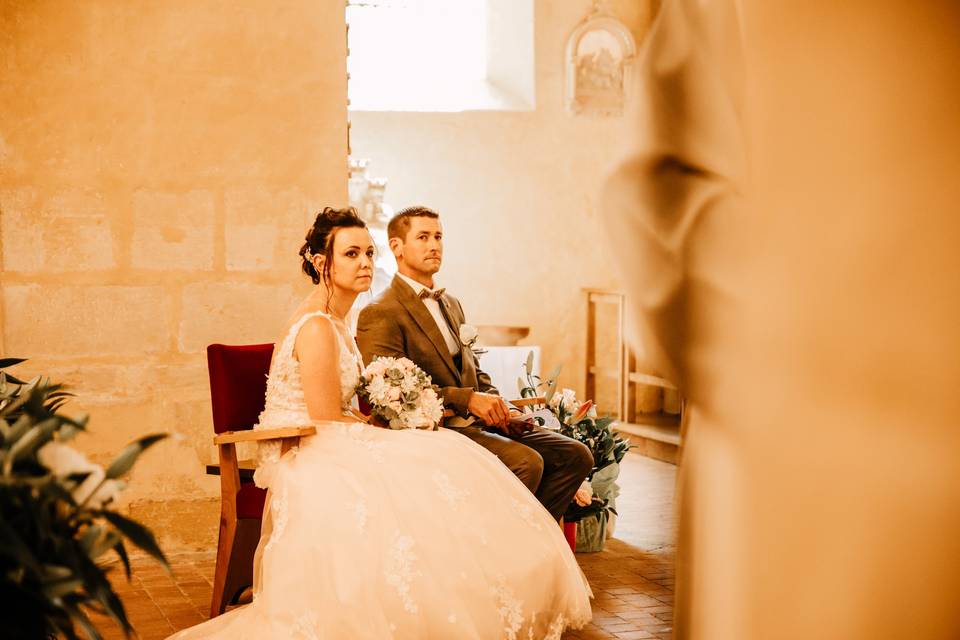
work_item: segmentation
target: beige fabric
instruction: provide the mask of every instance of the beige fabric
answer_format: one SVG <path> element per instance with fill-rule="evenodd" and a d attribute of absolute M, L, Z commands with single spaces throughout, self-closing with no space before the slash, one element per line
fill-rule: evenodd
<path fill-rule="evenodd" d="M 960 118 L 960 5 L 951 1 L 898 2 L 766 0 L 720 3 L 667 0 L 644 46 L 636 126 L 637 155 L 612 178 L 605 200 L 612 240 L 623 260 L 641 348 L 652 370 L 677 377 L 690 403 L 683 461 L 677 637 L 715 640 L 960 638 L 960 392 Z"/>

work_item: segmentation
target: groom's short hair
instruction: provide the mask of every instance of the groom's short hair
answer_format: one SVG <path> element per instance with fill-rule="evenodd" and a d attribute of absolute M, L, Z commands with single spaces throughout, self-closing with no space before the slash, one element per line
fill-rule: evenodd
<path fill-rule="evenodd" d="M 405 208 L 396 213 L 390 220 L 387 227 L 388 239 L 393 238 L 398 238 L 405 241 L 407 233 L 409 232 L 411 225 L 410 218 L 423 217 L 435 219 L 440 218 L 439 213 L 427 207 L 418 205 Z"/>

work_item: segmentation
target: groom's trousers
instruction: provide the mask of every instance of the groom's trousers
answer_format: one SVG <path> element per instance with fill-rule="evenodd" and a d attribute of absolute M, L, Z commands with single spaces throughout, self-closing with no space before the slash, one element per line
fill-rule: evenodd
<path fill-rule="evenodd" d="M 552 431 L 538 428 L 518 436 L 509 437 L 473 426 L 450 429 L 458 431 L 497 456 L 528 488 L 555 519 L 559 520 L 570 504 L 576 492 L 593 467 L 593 457 L 588 447 L 577 441 Z"/>

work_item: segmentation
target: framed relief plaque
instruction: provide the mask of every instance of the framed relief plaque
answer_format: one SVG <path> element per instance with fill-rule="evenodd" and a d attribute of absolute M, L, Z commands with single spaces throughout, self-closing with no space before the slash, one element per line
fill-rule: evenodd
<path fill-rule="evenodd" d="M 593 11 L 573 32 L 568 40 L 566 50 L 566 89 L 565 100 L 567 111 L 574 114 L 619 115 L 623 113 L 629 86 L 629 67 L 637 53 L 633 36 L 623 23 L 613 16 L 596 7 Z"/>

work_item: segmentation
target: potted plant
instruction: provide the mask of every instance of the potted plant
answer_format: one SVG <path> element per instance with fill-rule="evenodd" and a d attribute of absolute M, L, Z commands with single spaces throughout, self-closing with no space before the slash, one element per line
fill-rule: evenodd
<path fill-rule="evenodd" d="M 24 382 L 2 370 L 24 361 L 17 358 L 0 359 L 0 597 L 6 610 L 17 612 L 3 619 L 3 637 L 79 639 L 78 628 L 91 640 L 101 637 L 88 615 L 91 610 L 111 617 L 127 636 L 133 631 L 122 604 L 106 576 L 111 568 L 104 564 L 105 555 L 113 551 L 130 579 L 130 565 L 125 544 L 127 540 L 145 551 L 170 570 L 153 534 L 146 527 L 110 508 L 115 496 L 124 487 L 122 480 L 142 452 L 166 436 L 162 434 L 147 435 L 129 444 L 106 469 L 94 464 L 66 443 L 86 428 L 87 418 L 70 418 L 57 411 L 71 395 L 60 385 L 40 377 Z"/>
<path fill-rule="evenodd" d="M 574 500 L 563 516 L 565 523 L 578 523 L 576 530 L 576 551 L 601 551 L 607 537 L 611 536 L 616 515 L 616 499 L 620 490 L 616 481 L 620 472 L 619 464 L 630 447 L 628 442 L 610 428 L 616 420 L 610 416 L 599 417 L 592 400 L 580 403 L 571 389 L 557 390 L 557 379 L 562 367 L 557 367 L 545 380 L 533 373 L 533 355 L 532 351 L 525 362 L 525 376 L 517 380 L 521 398 L 544 396 L 546 404 L 538 408 L 526 408 L 538 425 L 553 429 L 586 445 L 594 456 L 594 466 Z"/>

